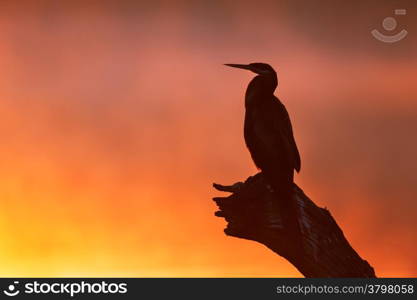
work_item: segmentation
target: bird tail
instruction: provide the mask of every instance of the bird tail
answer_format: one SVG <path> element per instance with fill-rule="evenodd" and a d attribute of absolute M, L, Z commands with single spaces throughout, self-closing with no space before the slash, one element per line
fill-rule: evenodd
<path fill-rule="evenodd" d="M 278 208 L 281 213 L 283 225 L 286 230 L 291 236 L 295 237 L 296 245 L 297 250 L 303 251 L 302 234 L 301 227 L 299 222 L 300 216 L 298 205 L 296 198 L 294 194 L 293 180 L 281 180 L 275 176 L 271 178 L 271 176 L 266 176 L 276 196 Z"/>

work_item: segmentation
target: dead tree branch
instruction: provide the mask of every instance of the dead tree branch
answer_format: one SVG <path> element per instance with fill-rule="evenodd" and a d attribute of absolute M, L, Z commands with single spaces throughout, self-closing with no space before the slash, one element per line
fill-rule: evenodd
<path fill-rule="evenodd" d="M 327 209 L 320 208 L 313 203 L 295 183 L 294 192 L 299 209 L 299 222 L 301 227 L 303 250 L 295 248 L 296 243 L 295 238 L 283 228 L 279 209 L 274 205 L 277 201 L 265 183 L 262 174 L 258 173 L 254 176 L 248 178 L 244 183 L 240 182 L 227 186 L 216 184 L 212 185 L 218 190 L 233 193 L 227 197 L 219 197 L 213 198 L 220 210 L 216 212 L 216 216 L 225 218 L 228 223 L 225 233 L 230 236 L 256 241 L 266 246 L 279 255 L 285 258 L 291 263 L 306 277 L 375 277 L 374 270 L 367 261 L 362 259 L 350 245 L 343 233 Z"/>

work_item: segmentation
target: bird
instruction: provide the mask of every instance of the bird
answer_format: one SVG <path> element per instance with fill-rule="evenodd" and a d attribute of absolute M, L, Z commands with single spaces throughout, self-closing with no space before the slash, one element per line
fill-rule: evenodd
<path fill-rule="evenodd" d="M 250 82 L 246 90 L 245 99 L 244 138 L 252 159 L 256 166 L 262 173 L 272 191 L 278 195 L 285 214 L 283 217 L 284 225 L 294 232 L 300 235 L 300 227 L 298 221 L 297 207 L 293 194 L 294 171 L 300 172 L 301 166 L 301 160 L 294 136 L 291 121 L 288 113 L 284 105 L 274 94 L 278 84 L 277 72 L 269 64 L 263 63 L 251 63 L 249 64 L 224 64 L 227 66 L 251 71 L 257 74 Z"/>

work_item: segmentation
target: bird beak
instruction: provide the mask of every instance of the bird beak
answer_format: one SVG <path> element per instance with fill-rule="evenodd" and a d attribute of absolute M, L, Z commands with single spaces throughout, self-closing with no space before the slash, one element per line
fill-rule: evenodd
<path fill-rule="evenodd" d="M 237 68 L 249 70 L 251 70 L 250 66 L 249 65 L 239 64 L 224 64 L 227 66 Z"/>

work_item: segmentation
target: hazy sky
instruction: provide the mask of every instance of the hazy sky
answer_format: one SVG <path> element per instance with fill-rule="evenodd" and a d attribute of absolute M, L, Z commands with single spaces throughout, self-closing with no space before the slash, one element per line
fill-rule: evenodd
<path fill-rule="evenodd" d="M 260 244 L 228 237 L 223 234 L 224 220 L 213 217 L 216 207 L 210 198 L 219 194 L 210 187 L 213 181 L 226 184 L 245 179 L 256 172 L 243 140 L 244 91 L 253 74 L 223 67 L 223 63 L 268 62 L 278 70 L 279 84 L 276 94 L 285 104 L 291 116 L 302 159 L 302 170 L 295 180 L 317 204 L 328 208 L 357 252 L 374 267 L 378 276 L 417 276 L 417 219 L 417 138 L 417 22 L 415 1 L 289 1 L 154 1 L 150 4 L 132 1 L 2 1 L 0 5 L 0 202 L 0 260 L 2 276 L 300 276 L 293 266 Z M 394 34 L 405 28 L 409 35 L 399 43 L 385 44 L 373 38 L 369 32 L 375 28 L 388 35 L 381 22 L 389 15 L 399 22 Z M 394 16 L 396 8 L 407 8 L 406 16 Z"/>

